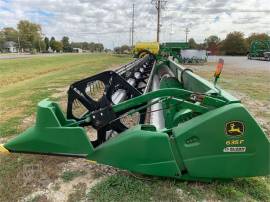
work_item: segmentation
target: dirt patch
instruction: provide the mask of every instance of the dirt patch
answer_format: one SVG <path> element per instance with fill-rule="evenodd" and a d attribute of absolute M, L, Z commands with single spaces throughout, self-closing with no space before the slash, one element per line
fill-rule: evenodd
<path fill-rule="evenodd" d="M 47 89 L 50 90 L 57 91 L 55 93 L 50 96 L 53 98 L 59 98 L 63 97 L 67 95 L 67 92 L 69 87 L 62 87 L 64 88 L 60 88 L 54 89 L 56 88 Z"/>
<path fill-rule="evenodd" d="M 111 64 L 107 70 L 113 70 L 114 71 L 120 68 L 122 65 L 116 64 L 112 64 L 112 66 Z"/>
<path fill-rule="evenodd" d="M 21 200 L 23 202 L 30 201 L 42 197 L 44 201 L 59 201 L 57 202 L 72 201 L 75 196 L 76 200 L 84 198 L 91 188 L 95 185 L 105 177 L 116 173 L 118 171 L 112 167 L 100 165 L 83 159 L 73 159 L 65 163 L 61 163 L 62 170 L 59 174 L 58 178 L 52 182 L 51 182 L 44 188 L 39 188 L 35 191 Z M 69 181 L 65 181 L 62 176 L 63 173 L 68 172 L 82 172 L 83 170 L 84 174 L 80 176 L 77 176 Z M 46 200 L 43 198 L 46 197 Z"/>
<path fill-rule="evenodd" d="M 24 131 L 25 130 L 34 124 L 35 120 L 35 114 L 32 114 L 32 115 L 23 119 L 19 128 L 20 128 L 21 131 Z"/>
<path fill-rule="evenodd" d="M 0 137 L 0 144 L 3 144 L 7 142 L 11 137 Z"/>

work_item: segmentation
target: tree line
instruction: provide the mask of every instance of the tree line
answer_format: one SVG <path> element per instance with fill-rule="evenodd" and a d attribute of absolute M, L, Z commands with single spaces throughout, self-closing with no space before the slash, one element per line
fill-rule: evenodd
<path fill-rule="evenodd" d="M 268 34 L 264 33 L 253 33 L 249 36 L 246 39 L 242 32 L 235 31 L 228 34 L 224 40 L 221 40 L 218 36 L 214 35 L 212 35 L 205 39 L 203 43 L 196 43 L 196 41 L 192 38 L 190 38 L 188 42 L 191 49 L 196 49 L 206 50 L 210 51 L 210 54 L 217 55 L 247 55 L 249 51 L 252 41 L 257 40 L 270 40 L 270 36 Z M 123 46 L 115 47 L 113 52 L 121 54 L 125 53 L 129 53 L 132 49 L 130 46 L 126 45 L 121 45 Z"/>
<path fill-rule="evenodd" d="M 6 42 L 12 41 L 20 52 L 72 52 L 76 48 L 92 52 L 100 52 L 104 51 L 104 47 L 102 43 L 86 42 L 70 42 L 69 37 L 63 36 L 61 40 L 56 40 L 55 37 L 51 37 L 50 39 L 42 34 L 42 29 L 41 25 L 25 20 L 21 20 L 17 25 L 17 29 L 10 27 L 6 27 L 0 30 L 0 52 L 4 51 Z M 242 32 L 235 31 L 228 34 L 224 40 L 221 40 L 217 35 L 212 35 L 205 39 L 203 43 L 198 43 L 191 37 L 188 42 L 191 48 L 196 49 L 205 49 L 216 55 L 246 55 L 253 40 L 270 40 L 270 36 L 265 33 L 254 33 L 246 38 Z M 131 47 L 125 45 L 114 48 L 114 52 L 119 53 L 126 53 L 131 51 Z"/>
<path fill-rule="evenodd" d="M 87 51 L 94 52 L 100 52 L 104 51 L 104 47 L 102 43 L 86 42 L 70 42 L 69 37 L 65 36 L 59 41 L 54 38 L 56 37 L 51 37 L 50 39 L 42 34 L 42 29 L 41 25 L 25 20 L 21 20 L 17 25 L 17 29 L 10 27 L 6 27 L 0 30 L 0 52 L 4 51 L 7 42 L 13 42 L 18 50 L 21 52 L 51 52 L 49 51 L 58 52 L 72 52 L 74 48 L 80 48 Z"/>
<path fill-rule="evenodd" d="M 113 49 L 114 52 L 118 54 L 130 53 L 132 51 L 132 47 L 127 45 L 124 45 L 120 46 L 118 48 L 118 46 Z"/>
<path fill-rule="evenodd" d="M 188 42 L 191 48 L 196 49 L 205 49 L 211 52 L 211 54 L 216 55 L 247 55 L 249 51 L 252 41 L 257 40 L 270 40 L 270 36 L 268 34 L 264 33 L 253 33 L 249 36 L 246 39 L 242 32 L 235 31 L 228 34 L 224 40 L 221 40 L 218 36 L 214 35 L 212 35 L 205 39 L 203 43 L 197 44 L 193 38 L 190 38 Z"/>

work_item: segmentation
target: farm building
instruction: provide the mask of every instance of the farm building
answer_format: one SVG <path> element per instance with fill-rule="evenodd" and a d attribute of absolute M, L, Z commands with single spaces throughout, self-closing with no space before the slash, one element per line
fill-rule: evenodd
<path fill-rule="evenodd" d="M 14 53 L 18 52 L 18 50 L 16 46 L 17 44 L 15 42 L 11 41 L 8 41 L 4 43 L 3 48 L 4 52 L 10 53 Z"/>
<path fill-rule="evenodd" d="M 73 52 L 78 53 L 82 53 L 84 51 L 80 48 L 73 48 Z"/>

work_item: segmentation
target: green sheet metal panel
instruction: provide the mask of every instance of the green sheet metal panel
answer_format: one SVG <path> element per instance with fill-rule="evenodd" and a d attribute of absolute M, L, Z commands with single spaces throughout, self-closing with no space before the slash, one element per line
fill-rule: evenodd
<path fill-rule="evenodd" d="M 181 175 L 177 164 L 174 158 L 168 135 L 165 133 L 154 131 L 152 131 L 153 127 L 144 125 L 139 125 L 135 127 L 128 130 L 109 140 L 103 144 L 96 148 L 94 153 L 88 156 L 89 159 L 102 163 L 120 168 L 125 169 L 136 172 L 153 175 L 162 176 L 168 176 L 172 177 Z"/>
<path fill-rule="evenodd" d="M 270 144 L 268 139 L 262 130 L 256 122 L 241 104 L 230 104 L 206 113 L 184 123 L 173 129 L 173 134 L 175 137 L 176 147 L 181 155 L 189 176 L 193 177 L 212 178 L 224 178 L 243 177 L 265 175 L 269 174 L 270 168 Z M 243 132 L 239 135 L 230 135 L 226 134 L 226 124 L 231 122 L 239 122 L 243 124 Z"/>
<path fill-rule="evenodd" d="M 61 110 L 57 104 L 53 102 L 46 100 L 42 100 L 38 105 L 37 115 L 36 120 L 36 124 L 4 145 L 4 147 L 11 151 L 31 153 L 40 153 L 60 155 L 76 156 L 80 156 L 84 157 L 93 152 L 93 148 L 88 137 L 87 137 L 85 129 L 81 127 L 67 127 L 66 125 L 75 122 L 72 120 L 66 120 Z"/>
<path fill-rule="evenodd" d="M 165 42 L 167 43 L 162 43 L 161 46 L 161 48 L 168 48 L 181 50 L 182 49 L 186 49 L 190 48 L 188 43 L 184 42 Z"/>

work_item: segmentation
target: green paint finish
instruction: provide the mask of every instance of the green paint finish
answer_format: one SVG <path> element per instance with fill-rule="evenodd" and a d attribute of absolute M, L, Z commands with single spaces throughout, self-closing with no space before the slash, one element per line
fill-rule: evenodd
<path fill-rule="evenodd" d="M 178 113 L 184 109 L 185 108 L 185 104 L 184 100 L 181 100 L 169 99 L 165 101 L 164 101 L 162 106 L 164 110 L 163 110 L 165 125 L 166 128 L 171 128 L 178 125 L 179 122 L 174 121 L 175 119 L 175 114 Z M 182 84 L 176 78 L 172 77 L 167 77 L 169 78 L 163 78 L 160 83 L 160 89 L 164 89 L 170 91 L 171 88 L 177 88 L 181 89 L 182 88 Z"/>
<path fill-rule="evenodd" d="M 36 124 L 4 145 L 8 150 L 17 152 L 40 153 L 52 154 L 67 155 L 86 156 L 94 150 L 87 136 L 84 128 L 80 127 L 65 127 L 75 121 L 71 120 L 66 120 L 61 110 L 57 104 L 46 100 L 42 100 L 38 105 L 38 109 L 37 113 Z"/>
<path fill-rule="evenodd" d="M 241 102 L 236 98 L 225 91 L 221 89 L 216 89 L 216 88 L 213 84 L 197 75 L 189 71 L 186 71 L 183 75 L 183 81 L 182 85 L 184 89 L 189 91 L 201 93 L 205 93 L 209 94 L 211 93 L 215 94 L 220 93 L 216 98 L 218 98 L 226 102 L 227 103 L 234 103 Z M 174 73 L 179 80 L 180 80 L 181 75 L 182 71 L 186 68 L 169 59 L 167 63 L 169 67 Z"/>
<path fill-rule="evenodd" d="M 108 141 L 96 148 L 94 153 L 88 156 L 89 159 L 102 163 L 125 169 L 136 172 L 153 175 L 162 176 L 168 176 L 172 177 L 180 174 L 180 172 L 173 155 L 168 135 L 166 133 L 156 132 L 152 131 L 151 126 L 149 131 L 147 126 L 139 125 L 122 133 L 116 137 Z"/>
<path fill-rule="evenodd" d="M 264 53 L 266 52 L 270 52 L 270 40 L 256 40 L 252 41 L 252 42 L 250 46 L 248 58 L 249 56 L 249 58 L 256 57 L 254 58 L 259 57 L 264 57 Z"/>
<path fill-rule="evenodd" d="M 160 83 L 160 89 L 169 88 L 177 88 L 182 89 L 182 85 L 178 79 L 174 77 L 165 77 L 167 78 L 163 78 Z"/>
<path fill-rule="evenodd" d="M 211 178 L 223 178 L 242 177 L 253 176 L 268 175 L 270 170 L 270 144 L 265 134 L 248 112 L 244 108 L 241 104 L 231 104 L 206 113 L 184 123 L 173 129 L 173 135 L 175 136 L 177 147 L 180 152 L 189 175 L 194 177 Z M 236 136 L 231 136 L 226 134 L 226 123 L 231 122 L 232 121 L 241 121 L 244 125 L 244 131 L 242 135 Z M 227 147 L 240 147 L 245 148 L 245 151 L 239 152 L 225 152 Z"/>
<path fill-rule="evenodd" d="M 182 62 L 182 58 L 180 53 L 182 49 L 183 50 L 188 49 L 190 48 L 188 43 L 184 42 L 166 42 L 168 43 L 164 43 L 160 44 L 160 48 L 159 55 L 156 56 L 159 57 L 165 57 L 167 59 L 166 57 L 169 56 L 171 56 L 175 58 L 180 62 Z"/>
<path fill-rule="evenodd" d="M 140 105 L 152 100 L 156 98 L 159 98 L 173 96 L 178 98 L 185 99 L 189 97 L 192 92 L 182 89 L 172 88 L 170 90 L 166 89 L 161 89 L 156 91 L 150 92 L 146 94 L 139 96 L 136 97 L 132 99 L 125 101 L 113 106 L 113 110 L 116 112 L 117 112 L 128 109 L 133 108 Z"/>
<path fill-rule="evenodd" d="M 191 108 L 195 111 L 201 112 L 205 112 L 209 110 L 205 107 L 200 105 L 193 104 L 190 102 L 184 100 L 188 99 L 192 93 L 191 91 L 183 90 L 185 89 L 169 88 L 165 88 L 167 89 L 162 89 L 144 94 L 145 95 L 138 96 L 132 99 L 125 101 L 113 106 L 113 111 L 117 112 L 136 107 L 142 104 L 144 104 L 156 98 L 165 98 L 172 99 L 172 98 L 179 102 L 181 102 L 181 104 Z M 225 105 L 226 103 L 216 98 L 214 99 L 208 98 L 211 99 L 214 103 L 219 102 L 220 105 Z"/>

